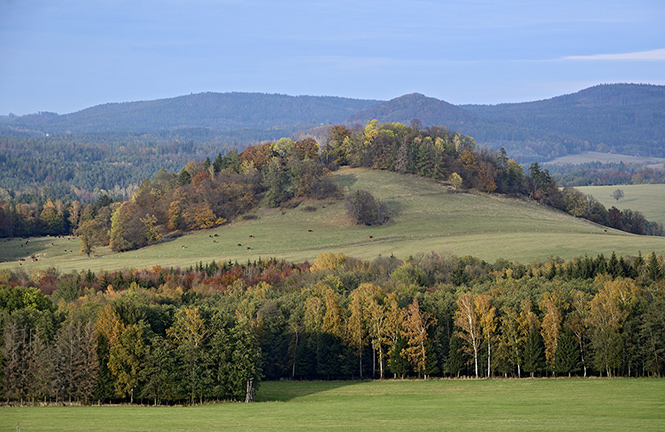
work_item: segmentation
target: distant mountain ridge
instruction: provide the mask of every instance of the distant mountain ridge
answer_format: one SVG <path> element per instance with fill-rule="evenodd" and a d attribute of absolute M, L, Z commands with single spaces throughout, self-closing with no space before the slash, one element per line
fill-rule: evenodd
<path fill-rule="evenodd" d="M 379 101 L 323 96 L 291 96 L 276 94 L 248 93 L 213 93 L 209 92 L 158 100 L 103 104 L 69 114 L 42 113 L 12 118 L 5 118 L 0 121 L 13 126 L 48 133 L 80 133 L 122 131 L 152 132 L 171 129 L 204 128 L 220 131 L 248 129 L 302 129 L 315 126 L 321 123 L 339 123 L 353 113 L 375 105 Z"/>
<path fill-rule="evenodd" d="M 665 86 L 638 84 L 606 84 L 591 87 L 575 93 L 540 101 L 511 104 L 489 105 L 463 105 L 462 108 L 475 114 L 489 122 L 512 125 L 516 127 L 555 135 L 563 139 L 555 144 L 566 146 L 566 153 L 575 153 L 588 150 L 665 157 Z M 486 141 L 496 140 L 496 136 L 488 134 Z M 560 156 L 555 153 L 549 156 Z"/>
<path fill-rule="evenodd" d="M 586 151 L 613 152 L 665 158 L 665 86 L 637 84 L 606 84 L 592 87 L 570 94 L 539 101 L 493 105 L 455 105 L 417 93 L 408 94 L 388 101 L 357 99 L 323 96 L 295 96 L 255 93 L 203 93 L 149 101 L 104 104 L 69 114 L 42 113 L 23 116 L 0 116 L 0 136 L 59 134 L 85 134 L 86 139 L 94 137 L 96 141 L 113 142 L 119 138 L 138 134 L 149 140 L 191 140 L 195 142 L 222 142 L 244 144 L 294 135 L 304 136 L 312 129 L 310 136 L 322 136 L 326 131 L 319 126 L 342 123 L 362 124 L 375 118 L 381 122 L 401 122 L 407 124 L 417 118 L 423 126 L 443 126 L 475 138 L 478 144 L 497 149 L 503 147 L 520 162 L 541 161 Z"/>

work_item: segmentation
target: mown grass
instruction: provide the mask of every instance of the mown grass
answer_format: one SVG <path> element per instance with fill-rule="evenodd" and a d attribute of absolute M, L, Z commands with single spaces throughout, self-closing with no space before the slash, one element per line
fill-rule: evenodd
<path fill-rule="evenodd" d="M 265 382 L 257 395 L 257 404 L 223 403 L 189 407 L 140 407 L 136 406 L 98 407 L 64 407 L 0 408 L 0 430 L 14 430 L 19 423 L 22 431 L 200 431 L 223 430 L 257 431 L 270 430 L 289 431 L 348 430 L 381 431 L 485 430 L 506 431 L 520 430 L 649 431 L 662 430 L 665 423 L 665 381 L 661 379 L 539 379 L 505 380 L 486 380 L 375 381 L 371 382 Z"/>
<path fill-rule="evenodd" d="M 185 267 L 214 260 L 237 260 L 241 262 L 261 258 L 276 257 L 298 262 L 313 260 L 321 253 L 334 252 L 365 259 L 394 254 L 399 258 L 434 251 L 445 254 L 472 255 L 492 262 L 498 258 L 528 262 L 553 256 L 568 258 L 585 255 L 610 254 L 636 255 L 639 251 L 665 253 L 665 238 L 637 236 L 599 226 L 571 216 L 544 208 L 532 202 L 498 196 L 455 193 L 438 183 L 421 178 L 380 171 L 345 169 L 337 173 L 337 180 L 347 193 L 360 189 L 369 190 L 378 198 L 387 202 L 395 214 L 387 225 L 379 227 L 356 226 L 347 218 L 343 201 L 310 203 L 318 208 L 312 212 L 299 208 L 282 211 L 278 209 L 259 209 L 256 213 L 260 219 L 235 222 L 212 230 L 190 233 L 174 240 L 134 251 L 115 254 L 104 248 L 97 248 L 98 258 L 88 258 L 78 253 L 80 247 L 77 240 L 44 238 L 33 239 L 21 249 L 19 241 L 0 242 L 0 259 L 8 260 L 0 268 L 17 268 L 17 258 L 28 255 L 43 254 L 36 263 L 28 259 L 21 266 L 29 271 L 36 268 L 56 267 L 62 271 L 152 267 L 156 265 Z"/>
<path fill-rule="evenodd" d="M 654 221 L 658 221 L 665 224 L 665 184 L 643 184 L 639 185 L 592 186 L 577 187 L 575 188 L 584 193 L 592 196 L 608 208 L 614 206 L 621 210 L 629 209 L 639 211 L 649 220 Z M 611 195 L 616 189 L 621 189 L 624 193 L 624 197 L 617 202 Z"/>

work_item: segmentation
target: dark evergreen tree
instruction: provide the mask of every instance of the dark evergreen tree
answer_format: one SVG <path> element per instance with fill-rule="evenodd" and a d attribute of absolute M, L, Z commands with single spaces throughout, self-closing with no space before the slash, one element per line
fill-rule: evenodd
<path fill-rule="evenodd" d="M 389 358 L 388 362 L 389 368 L 395 377 L 399 377 L 404 378 L 411 370 L 410 361 L 404 356 L 404 351 L 407 347 L 407 343 L 405 339 L 401 337 L 399 337 L 389 353 Z"/>
<path fill-rule="evenodd" d="M 654 282 L 658 281 L 663 278 L 663 271 L 661 266 L 655 254 L 656 253 L 651 253 L 647 259 L 646 270 L 646 276 L 648 280 Z"/>
<path fill-rule="evenodd" d="M 543 371 L 545 366 L 544 350 L 544 346 L 542 338 L 539 331 L 533 331 L 527 335 L 524 347 L 523 355 L 524 365 L 523 363 L 524 371 L 528 373 L 533 377 Z"/>
<path fill-rule="evenodd" d="M 170 344 L 160 336 L 154 337 L 142 371 L 142 379 L 144 383 L 140 394 L 141 398 L 145 398 L 153 401 L 154 405 L 172 402 L 176 399 L 176 390 L 173 379 L 176 375 L 175 364 L 175 355 Z"/>
<path fill-rule="evenodd" d="M 468 360 L 467 356 L 464 355 L 463 350 L 463 341 L 459 337 L 453 336 L 450 340 L 450 347 L 449 354 L 446 361 L 445 367 L 448 374 L 453 377 L 459 377 L 463 371 Z"/>
<path fill-rule="evenodd" d="M 579 371 L 581 367 L 580 352 L 577 344 L 571 331 L 566 328 L 561 334 L 558 344 L 556 369 L 557 373 L 570 375 Z"/>

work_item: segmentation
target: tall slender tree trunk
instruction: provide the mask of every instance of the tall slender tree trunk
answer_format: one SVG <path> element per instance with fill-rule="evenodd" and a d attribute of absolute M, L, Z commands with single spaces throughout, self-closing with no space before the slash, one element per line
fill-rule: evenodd
<path fill-rule="evenodd" d="M 477 347 L 475 342 L 475 340 L 473 344 L 474 354 L 474 359 L 475 373 L 475 377 L 478 378 L 479 377 L 478 368 L 478 356 Z"/>
<path fill-rule="evenodd" d="M 359 339 L 359 369 L 360 379 L 364 378 L 363 377 L 363 372 L 362 353 L 363 349 L 362 344 L 362 336 L 360 336 Z"/>
<path fill-rule="evenodd" d="M 372 377 L 374 380 L 376 373 L 376 350 L 373 345 L 372 348 Z"/>
<path fill-rule="evenodd" d="M 294 379 L 296 370 L 297 348 L 298 350 L 298 331 L 296 327 L 295 334 L 295 342 L 294 353 L 292 369 L 292 379 Z"/>
<path fill-rule="evenodd" d="M 487 372 L 487 377 L 490 378 L 491 378 L 491 344 L 488 339 L 488 353 Z"/>
<path fill-rule="evenodd" d="M 363 377 L 363 373 L 362 358 L 362 351 L 359 355 L 359 371 L 360 379 L 364 378 Z"/>
<path fill-rule="evenodd" d="M 383 358 L 382 346 L 380 344 L 379 349 L 379 363 L 380 375 L 380 379 L 383 379 L 384 377 Z"/>
<path fill-rule="evenodd" d="M 584 356 L 583 342 L 582 341 L 580 337 L 579 341 L 580 340 L 579 344 L 580 350 L 581 359 L 583 367 L 583 375 L 586 379 L 587 375 L 587 369 Z"/>

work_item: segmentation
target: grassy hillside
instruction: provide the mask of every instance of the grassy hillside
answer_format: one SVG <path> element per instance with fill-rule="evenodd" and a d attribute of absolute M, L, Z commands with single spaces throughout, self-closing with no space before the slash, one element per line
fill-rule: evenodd
<path fill-rule="evenodd" d="M 639 211 L 644 214 L 648 220 L 659 221 L 665 225 L 665 184 L 644 184 L 640 185 L 591 186 L 577 187 L 575 188 L 584 193 L 592 196 L 608 208 L 614 206 L 621 210 L 628 209 Z M 624 197 L 617 202 L 611 195 L 616 189 L 621 189 L 624 193 Z"/>
<path fill-rule="evenodd" d="M 662 379 L 539 379 L 535 380 L 440 380 L 418 381 L 330 382 L 264 382 L 257 395 L 257 403 L 212 404 L 189 407 L 145 407 L 137 406 L 99 407 L 66 407 L 0 408 L 0 430 L 14 430 L 19 424 L 23 430 L 58 431 L 155 431 L 264 430 L 298 431 L 337 430 L 399 431 L 464 430 L 587 430 L 622 431 L 661 430 L 665 419 L 665 385 Z"/>
<path fill-rule="evenodd" d="M 400 258 L 417 253 L 433 251 L 458 255 L 473 255 L 492 262 L 500 257 L 524 262 L 551 256 L 570 258 L 574 256 L 618 253 L 636 255 L 639 251 L 665 253 L 665 238 L 638 236 L 601 227 L 580 219 L 543 208 L 534 203 L 503 197 L 457 193 L 434 181 L 382 171 L 344 169 L 337 172 L 337 181 L 346 192 L 362 189 L 370 190 L 378 198 L 387 202 L 395 214 L 390 223 L 380 227 L 356 226 L 347 218 L 343 202 L 325 202 L 313 203 L 318 210 L 312 212 L 304 211 L 303 206 L 292 210 L 264 209 L 257 211 L 259 219 L 236 222 L 213 230 L 195 232 L 174 240 L 135 251 L 115 254 L 104 248 L 97 248 L 98 258 L 89 259 L 79 254 L 79 241 L 72 239 L 35 238 L 21 248 L 21 240 L 0 243 L 0 258 L 11 262 L 0 264 L 0 268 L 17 268 L 17 258 L 43 253 L 35 263 L 29 257 L 20 267 L 28 269 L 54 266 L 65 272 L 74 269 L 116 269 L 126 267 L 189 266 L 201 261 L 236 259 L 240 261 L 259 258 L 276 257 L 295 261 L 314 260 L 319 253 L 333 252 L 366 259 L 393 254 Z"/>

